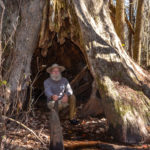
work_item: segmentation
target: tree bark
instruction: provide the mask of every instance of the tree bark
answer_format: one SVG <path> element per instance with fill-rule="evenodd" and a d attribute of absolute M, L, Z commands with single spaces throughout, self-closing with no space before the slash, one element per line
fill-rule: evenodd
<path fill-rule="evenodd" d="M 133 0 L 130 0 L 129 7 L 129 20 L 133 27 Z M 132 37 L 133 37 L 131 32 L 129 29 L 129 38 L 128 36 L 129 41 L 128 50 L 131 57 L 133 57 L 132 43 Z"/>
<path fill-rule="evenodd" d="M 3 20 L 4 16 L 5 8 L 4 4 L 2 0 L 0 0 L 0 6 L 2 9 L 0 17 L 0 149 L 2 150 L 4 149 L 4 145 L 3 141 L 5 134 L 5 122 L 3 118 L 2 119 L 2 115 L 4 110 L 4 102 L 2 98 L 1 98 L 3 90 L 3 85 L 1 85 L 2 79 L 2 55 L 3 51 L 2 44 L 2 34 Z"/>
<path fill-rule="evenodd" d="M 24 103 L 26 99 L 27 89 L 28 86 L 30 81 L 30 69 L 31 59 L 34 51 L 38 43 L 38 37 L 40 29 L 40 27 L 42 19 L 42 13 L 44 2 L 45 1 L 39 0 L 23 0 L 21 4 L 20 5 L 20 18 L 21 18 L 19 26 L 16 31 L 15 40 L 15 45 L 13 53 L 13 57 L 11 62 L 11 66 L 9 70 L 8 71 L 8 85 L 6 91 L 8 91 L 7 94 L 7 98 L 10 103 L 13 103 L 13 108 L 18 110 L 22 109 L 22 103 Z M 17 2 L 15 2 L 15 5 L 17 5 Z M 8 2 L 9 4 L 9 1 L 5 1 Z"/>
<path fill-rule="evenodd" d="M 0 6 L 2 9 L 0 12 L 1 12 L 0 19 L 0 81 L 1 79 L 1 72 L 2 68 L 1 70 L 2 66 L 1 67 L 2 64 L 2 50 L 3 52 L 2 45 L 2 34 L 3 20 L 4 16 L 5 8 L 4 4 L 2 0 L 0 0 Z"/>
<path fill-rule="evenodd" d="M 138 65 L 134 63 L 131 59 L 126 53 L 122 47 L 119 39 L 112 24 L 108 11 L 107 0 L 100 1 L 94 0 L 89 1 L 85 0 L 74 0 L 73 2 L 79 22 L 80 26 L 83 48 L 84 46 L 84 52 L 88 65 L 93 76 L 97 84 L 100 93 L 102 98 L 102 103 L 106 117 L 108 120 L 109 125 L 113 132 L 112 132 L 114 137 L 121 142 L 128 143 L 137 143 L 142 142 L 146 140 L 148 136 L 148 132 L 146 128 L 149 122 L 149 111 L 148 107 L 150 106 L 149 98 L 148 90 L 149 92 L 149 87 L 143 85 L 145 80 L 149 81 L 148 80 L 148 75 Z"/>
<path fill-rule="evenodd" d="M 92 91 L 90 97 L 88 101 L 84 107 L 81 114 L 81 117 L 83 117 L 92 116 L 90 115 L 94 116 L 98 115 L 103 114 L 103 110 L 104 111 L 102 106 L 101 99 L 96 96 L 97 88 L 95 81 L 93 81 L 92 86 Z"/>
<path fill-rule="evenodd" d="M 110 5 L 113 5 L 113 0 L 109 0 Z"/>
<path fill-rule="evenodd" d="M 58 114 L 58 104 L 59 103 L 55 104 L 55 108 L 50 111 L 50 143 L 49 150 L 64 150 L 63 138 L 62 129 L 60 122 L 60 120 Z"/>
<path fill-rule="evenodd" d="M 141 39 L 142 35 L 142 32 L 143 20 L 142 16 L 143 18 L 144 4 L 144 0 L 138 0 L 138 5 L 136 17 L 136 24 L 134 37 L 133 52 L 133 57 L 136 62 L 140 65 L 141 63 L 141 43 L 142 37 Z"/>
<path fill-rule="evenodd" d="M 144 5 L 143 19 L 144 25 L 143 23 L 143 28 L 142 35 L 145 35 L 143 36 L 142 37 L 142 42 L 141 42 L 143 55 L 144 57 L 144 53 L 146 54 L 146 58 L 142 58 L 143 62 L 142 60 L 143 64 L 141 65 L 146 65 L 148 68 L 150 65 L 150 58 L 149 60 L 150 56 L 149 58 L 150 54 L 149 56 L 150 46 L 150 20 L 149 22 L 150 18 L 150 15 L 149 10 L 150 6 L 150 2 L 149 0 L 145 0 Z"/>
<path fill-rule="evenodd" d="M 5 110 L 4 111 L 5 107 L 5 103 L 6 103 L 4 99 L 0 97 L 0 150 L 3 150 L 4 148 L 4 140 L 5 136 L 4 138 L 6 132 L 5 121 L 3 117 L 2 118 L 2 114 L 4 114 Z"/>
<path fill-rule="evenodd" d="M 125 22 L 125 11 L 124 4 L 124 0 L 116 0 L 116 11 L 115 22 L 115 26 L 116 32 L 120 39 L 123 45 L 124 43 L 125 45 L 125 34 L 124 30 Z"/>

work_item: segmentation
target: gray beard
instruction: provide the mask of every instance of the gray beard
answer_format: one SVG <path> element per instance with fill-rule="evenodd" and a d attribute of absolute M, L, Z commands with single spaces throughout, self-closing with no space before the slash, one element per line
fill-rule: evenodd
<path fill-rule="evenodd" d="M 60 74 L 56 76 L 57 75 L 54 75 L 50 74 L 51 79 L 55 81 L 59 81 L 62 77 L 62 75 Z"/>

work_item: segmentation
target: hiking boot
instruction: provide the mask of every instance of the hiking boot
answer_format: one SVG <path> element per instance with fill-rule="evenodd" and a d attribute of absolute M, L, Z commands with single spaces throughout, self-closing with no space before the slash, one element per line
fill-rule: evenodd
<path fill-rule="evenodd" d="M 75 125 L 79 124 L 79 121 L 78 120 L 72 119 L 71 121 L 70 119 L 70 123 L 73 125 Z"/>

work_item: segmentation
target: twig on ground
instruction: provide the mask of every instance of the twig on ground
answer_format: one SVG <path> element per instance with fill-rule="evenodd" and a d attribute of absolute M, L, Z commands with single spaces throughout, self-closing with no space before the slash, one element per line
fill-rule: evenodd
<path fill-rule="evenodd" d="M 12 118 L 10 118 L 6 116 L 3 115 L 2 117 L 5 119 L 7 119 L 16 123 L 20 125 L 27 130 L 33 134 L 43 145 L 46 145 L 40 137 L 31 129 L 24 124 Z"/>

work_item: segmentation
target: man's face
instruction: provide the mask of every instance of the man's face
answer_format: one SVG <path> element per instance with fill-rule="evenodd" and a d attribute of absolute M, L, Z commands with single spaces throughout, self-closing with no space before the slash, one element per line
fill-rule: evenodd
<path fill-rule="evenodd" d="M 53 68 L 51 71 L 50 75 L 53 80 L 57 81 L 61 79 L 61 73 L 59 69 L 60 68 Z"/>

